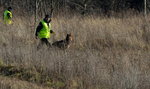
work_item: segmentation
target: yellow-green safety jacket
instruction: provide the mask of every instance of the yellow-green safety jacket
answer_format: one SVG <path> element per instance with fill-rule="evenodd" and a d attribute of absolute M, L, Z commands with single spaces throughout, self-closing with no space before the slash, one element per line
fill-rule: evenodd
<path fill-rule="evenodd" d="M 5 10 L 4 13 L 4 20 L 5 24 L 12 24 L 12 19 L 11 21 L 12 16 L 12 12 L 11 12 L 7 10 Z M 8 17 L 8 14 L 10 14 L 10 17 Z"/>
<path fill-rule="evenodd" d="M 41 38 L 50 38 L 50 36 L 51 24 L 48 25 L 43 19 L 41 22 L 43 26 L 43 27 L 38 33 L 38 37 Z"/>

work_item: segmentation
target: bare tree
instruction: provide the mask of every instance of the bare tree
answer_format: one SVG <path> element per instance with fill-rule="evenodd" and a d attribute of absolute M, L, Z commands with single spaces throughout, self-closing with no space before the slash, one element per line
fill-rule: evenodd
<path fill-rule="evenodd" d="M 95 1 L 89 0 L 82 0 L 78 1 L 74 0 L 70 0 L 69 3 L 70 4 L 74 7 L 76 8 L 73 8 L 81 12 L 82 15 L 84 15 L 88 12 L 91 11 L 91 8 L 95 7 L 93 3 Z"/>
<path fill-rule="evenodd" d="M 147 0 L 144 0 L 144 14 L 146 17 L 147 13 Z"/>

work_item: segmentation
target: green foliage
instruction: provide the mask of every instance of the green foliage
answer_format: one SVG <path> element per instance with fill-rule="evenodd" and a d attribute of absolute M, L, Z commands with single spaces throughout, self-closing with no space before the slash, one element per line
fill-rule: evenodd
<path fill-rule="evenodd" d="M 0 59 L 0 66 L 4 65 L 3 61 Z"/>
<path fill-rule="evenodd" d="M 64 87 L 65 85 L 65 83 L 60 81 L 58 81 L 54 84 L 56 88 L 57 86 L 59 88 L 60 87 Z"/>

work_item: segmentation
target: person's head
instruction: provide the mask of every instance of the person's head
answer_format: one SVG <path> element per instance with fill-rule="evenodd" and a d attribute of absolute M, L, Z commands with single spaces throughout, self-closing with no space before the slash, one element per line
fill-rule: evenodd
<path fill-rule="evenodd" d="M 51 21 L 51 17 L 49 15 L 45 15 L 44 21 L 48 23 L 52 22 Z"/>
<path fill-rule="evenodd" d="M 6 10 L 12 11 L 12 7 L 8 7 L 8 9 Z"/>

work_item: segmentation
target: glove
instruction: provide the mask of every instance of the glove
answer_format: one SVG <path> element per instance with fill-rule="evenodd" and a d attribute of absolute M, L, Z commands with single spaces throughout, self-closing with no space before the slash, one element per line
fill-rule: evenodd
<path fill-rule="evenodd" d="M 51 29 L 50 33 L 54 34 L 56 33 L 52 30 Z"/>

